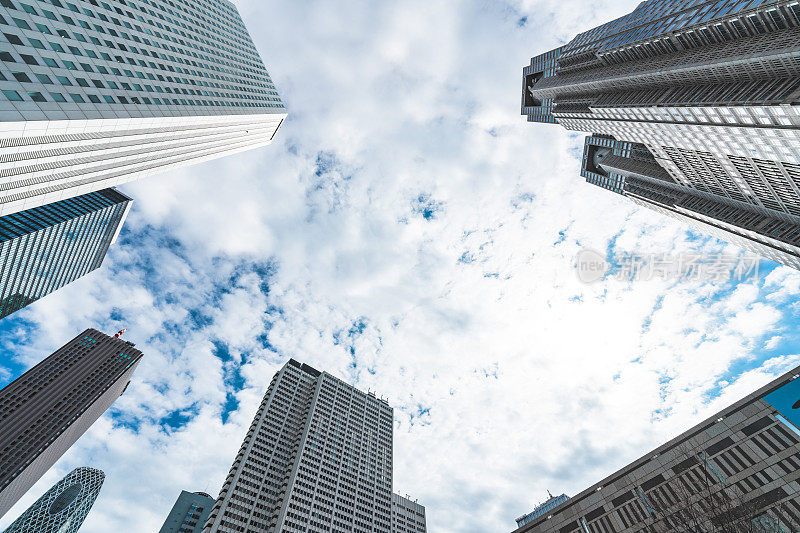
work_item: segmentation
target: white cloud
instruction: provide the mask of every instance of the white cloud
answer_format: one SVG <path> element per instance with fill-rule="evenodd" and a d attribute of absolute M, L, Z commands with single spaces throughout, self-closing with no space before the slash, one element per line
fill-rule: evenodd
<path fill-rule="evenodd" d="M 726 247 L 714 240 L 690 238 L 683 227 L 583 182 L 577 167 L 583 139 L 556 126 L 528 124 L 518 111 L 521 70 L 533 54 L 555 47 L 563 39 L 633 8 L 636 3 L 559 1 L 455 4 L 417 0 L 403 3 L 263 2 L 252 0 L 238 5 L 292 114 L 272 146 L 124 187 L 137 200 L 125 234 L 101 270 L 17 314 L 36 326 L 33 334 L 19 328 L 3 342 L 25 341 L 20 360 L 30 365 L 87 325 L 98 325 L 110 333 L 124 326 L 146 355 L 130 388 L 115 406 L 115 419 L 104 416 L 4 520 L 3 525 L 71 468 L 87 463 L 107 471 L 106 485 L 82 532 L 153 531 L 159 527 L 181 489 L 217 492 L 274 371 L 290 356 L 386 396 L 395 407 L 395 489 L 426 504 L 431 532 L 506 531 L 549 490 L 575 493 L 799 362 L 797 354 L 767 359 L 759 351 L 779 329 L 790 347 L 798 340 L 790 309 L 800 290 L 792 270 L 776 269 L 763 280 L 734 287 L 668 281 L 579 283 L 571 262 L 583 247 L 638 252 L 720 251 Z M 195 413 L 178 429 L 168 429 L 163 420 L 176 413 Z M 239 405 L 223 424 L 224 405 Z"/>

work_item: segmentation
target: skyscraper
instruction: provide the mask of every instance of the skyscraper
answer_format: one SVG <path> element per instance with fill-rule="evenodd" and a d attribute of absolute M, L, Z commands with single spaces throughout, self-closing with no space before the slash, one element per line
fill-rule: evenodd
<path fill-rule="evenodd" d="M 113 403 L 125 390 L 142 356 L 132 343 L 108 336 L 94 329 L 87 329 L 48 357 L 8 385 L 0 391 L 0 516 L 4 515 L 17 501 L 79 438 Z"/>
<path fill-rule="evenodd" d="M 131 204 L 131 199 L 113 189 L 106 189 L 5 216 L 0 218 L 0 319 L 35 301 L 99 267 L 103 261 L 110 244 L 115 240 L 120 230 Z"/>
<path fill-rule="evenodd" d="M 287 113 L 234 4 L 227 0 L 64 0 L 38 1 L 4 0 L 0 5 L 0 22 L 5 43 L 0 43 L 0 216 L 110 187 L 159 172 L 269 144 Z"/>
<path fill-rule="evenodd" d="M 558 123 L 570 130 L 595 132 L 585 144 L 582 173 L 588 182 L 627 197 L 633 201 L 787 265 L 800 269 L 800 112 L 797 105 L 800 94 L 800 8 L 796 2 L 783 0 L 648 0 L 641 3 L 632 13 L 583 33 L 564 46 L 533 58 L 523 72 L 522 114 L 530 121 Z"/>
<path fill-rule="evenodd" d="M 392 497 L 392 533 L 426 533 L 426 526 L 425 507 L 415 501 L 409 499 L 393 492 Z"/>
<path fill-rule="evenodd" d="M 4 533 L 77 533 L 98 496 L 105 477 L 102 471 L 86 467 L 82 467 L 74 470 L 51 488 L 6 529 Z"/>
<path fill-rule="evenodd" d="M 158 533 L 201 533 L 204 525 L 210 513 L 215 501 L 210 495 L 202 492 L 191 493 L 186 491 L 182 491 Z"/>
<path fill-rule="evenodd" d="M 204 533 L 252 533 L 296 531 L 367 532 L 391 533 L 392 455 L 393 411 L 386 401 L 360 391 L 327 373 L 291 359 L 275 374 L 246 436 L 204 529 Z"/>
<path fill-rule="evenodd" d="M 563 501 L 521 524 L 515 533 L 663 533 L 717 531 L 771 533 L 800 531 L 800 366 L 711 417 L 571 498 Z"/>

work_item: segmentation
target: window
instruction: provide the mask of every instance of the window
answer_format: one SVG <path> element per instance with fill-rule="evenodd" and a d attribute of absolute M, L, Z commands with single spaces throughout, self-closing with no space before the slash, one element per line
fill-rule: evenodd
<path fill-rule="evenodd" d="M 65 86 L 71 86 L 72 84 L 68 77 L 60 76 L 56 76 L 56 77 L 61 84 Z"/>
<path fill-rule="evenodd" d="M 78 70 L 75 64 L 70 61 L 64 60 L 63 62 L 66 68 L 70 70 Z"/>
<path fill-rule="evenodd" d="M 16 91 L 10 90 L 2 90 L 3 94 L 11 101 L 21 101 L 23 100 L 21 96 Z"/>
<path fill-rule="evenodd" d="M 31 29 L 28 23 L 24 20 L 12 17 L 12 18 L 15 23 L 19 28 L 26 29 L 30 30 Z"/>
<path fill-rule="evenodd" d="M 104 95 L 103 98 L 104 98 L 106 102 L 111 104 L 115 103 L 114 98 L 108 95 Z"/>
<path fill-rule="evenodd" d="M 16 45 L 23 45 L 22 41 L 18 36 L 14 34 L 4 33 L 4 35 L 9 42 Z"/>
<path fill-rule="evenodd" d="M 29 97 L 35 102 L 45 102 L 47 101 L 45 97 L 39 92 L 28 92 Z"/>
<path fill-rule="evenodd" d="M 21 57 L 26 64 L 33 65 L 38 65 L 38 63 L 36 59 L 32 56 L 31 55 L 21 54 Z"/>
<path fill-rule="evenodd" d="M 48 66 L 56 68 L 58 65 L 56 61 L 52 59 L 47 57 L 43 57 L 43 59 Z"/>
<path fill-rule="evenodd" d="M 79 103 L 85 103 L 85 101 L 81 95 L 79 94 L 70 93 L 70 96 L 74 102 Z"/>
<path fill-rule="evenodd" d="M 17 62 L 9 52 L 1 51 L 0 52 L 0 60 L 4 61 L 5 62 Z"/>
<path fill-rule="evenodd" d="M 51 42 L 49 44 L 53 50 L 59 52 L 63 52 L 65 51 L 63 47 L 60 44 Z"/>
<path fill-rule="evenodd" d="M 100 99 L 95 95 L 90 95 L 92 94 L 88 95 L 89 100 L 94 103 L 101 103 Z"/>
<path fill-rule="evenodd" d="M 50 96 L 57 102 L 66 102 L 66 100 L 64 96 L 60 93 L 49 92 Z"/>
<path fill-rule="evenodd" d="M 45 47 L 43 43 L 37 39 L 29 38 L 29 40 L 31 44 L 34 48 L 41 49 L 45 49 Z"/>
<path fill-rule="evenodd" d="M 82 78 L 76 78 L 77 84 L 83 87 L 88 87 L 89 85 L 86 79 Z"/>
<path fill-rule="evenodd" d="M 36 74 L 36 76 L 41 83 L 44 84 L 53 84 L 52 79 L 48 76 L 44 74 Z"/>
<path fill-rule="evenodd" d="M 38 15 L 38 12 L 31 6 L 27 4 L 23 3 L 19 4 L 22 6 L 24 11 L 26 11 L 26 12 L 34 15 Z"/>
<path fill-rule="evenodd" d="M 45 34 L 52 35 L 52 33 L 49 28 L 45 25 L 37 23 L 36 22 L 37 29 L 41 32 Z"/>
<path fill-rule="evenodd" d="M 12 72 L 12 74 L 17 81 L 22 82 L 31 82 L 30 78 L 28 76 L 25 72 Z"/>

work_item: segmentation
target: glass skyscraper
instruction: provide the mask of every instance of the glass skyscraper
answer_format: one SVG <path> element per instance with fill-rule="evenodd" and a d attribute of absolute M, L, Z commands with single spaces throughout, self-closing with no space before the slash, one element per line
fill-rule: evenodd
<path fill-rule="evenodd" d="M 571 130 L 594 132 L 586 143 L 581 174 L 591 183 L 784 264 L 800 269 L 800 48 L 800 7 L 795 0 L 647 0 L 627 15 L 583 33 L 564 46 L 533 58 L 523 72 L 522 113 L 535 122 L 555 122 Z"/>
<path fill-rule="evenodd" d="M 106 188 L 163 171 L 269 144 L 287 113 L 233 2 L 224 0 L 5 0 L 0 3 L 0 158 L 0 216 Z"/>
<path fill-rule="evenodd" d="M 126 389 L 143 354 L 130 342 L 106 335 L 94 329 L 87 329 L 0 391 L 0 517 L 4 515 L 113 403 Z"/>
<path fill-rule="evenodd" d="M 102 471 L 86 467 L 82 467 L 74 470 L 51 488 L 6 529 L 4 533 L 77 533 L 93 505 L 101 489 L 105 476 Z"/>
<path fill-rule="evenodd" d="M 130 198 L 113 189 L 107 189 L 0 217 L 0 319 L 92 271 L 101 265 L 109 247 L 120 231 L 131 202 Z"/>

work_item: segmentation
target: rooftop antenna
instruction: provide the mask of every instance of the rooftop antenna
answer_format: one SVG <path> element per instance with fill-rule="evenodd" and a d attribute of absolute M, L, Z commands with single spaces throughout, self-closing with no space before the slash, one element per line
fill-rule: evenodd
<path fill-rule="evenodd" d="M 124 328 L 116 333 L 114 336 L 116 338 L 120 338 L 127 330 L 127 328 Z"/>
<path fill-rule="evenodd" d="M 549 490 L 547 490 L 547 492 L 550 500 L 551 498 L 552 500 L 553 496 Z"/>

